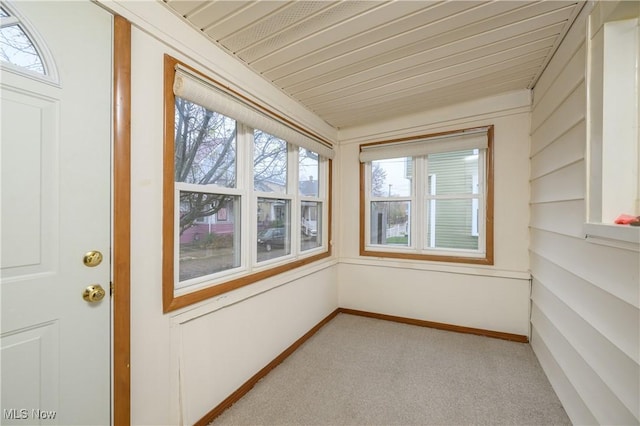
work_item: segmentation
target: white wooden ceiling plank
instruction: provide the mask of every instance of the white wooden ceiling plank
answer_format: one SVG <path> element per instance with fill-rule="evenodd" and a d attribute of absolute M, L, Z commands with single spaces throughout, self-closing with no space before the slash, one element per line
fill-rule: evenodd
<path fill-rule="evenodd" d="M 220 41 L 242 29 L 247 27 L 253 23 L 257 18 L 267 16 L 285 5 L 286 1 L 274 0 L 270 1 L 258 1 L 254 3 L 248 11 L 240 10 L 236 13 L 225 18 L 226 19 L 213 21 L 204 31 L 207 35 L 216 41 Z"/>
<path fill-rule="evenodd" d="M 213 24 L 211 23 L 223 22 L 228 18 L 247 8 L 250 8 L 253 2 L 247 1 L 210 1 L 208 2 L 204 2 L 206 5 L 196 10 L 189 13 L 185 16 L 192 25 L 201 30 L 205 30 Z"/>
<path fill-rule="evenodd" d="M 424 74 L 449 67 L 454 67 L 465 62 L 491 57 L 497 54 L 504 56 L 518 55 L 553 46 L 558 26 L 553 26 L 537 31 L 529 32 L 517 37 L 506 38 L 494 43 L 488 44 L 475 48 L 471 42 L 448 45 L 448 49 L 441 48 L 426 52 L 396 61 L 317 86 L 301 92 L 297 92 L 290 87 L 283 88 L 298 99 L 312 100 L 322 96 L 333 96 L 343 94 L 347 94 L 351 91 L 371 85 L 378 86 L 385 80 L 390 79 L 398 80 L 420 74 Z"/>
<path fill-rule="evenodd" d="M 307 105 L 307 107 L 323 117 L 327 114 L 338 112 L 349 114 L 358 109 L 366 109 L 369 105 L 386 104 L 396 101 L 401 101 L 419 95 L 428 96 L 429 92 L 439 89 L 455 90 L 466 85 L 473 86 L 477 85 L 490 87 L 490 81 L 498 82 L 507 76 L 514 79 L 518 77 L 529 78 L 539 68 L 539 58 L 534 60 L 513 64 L 508 67 L 502 68 L 491 67 L 491 69 L 480 70 L 474 73 L 455 76 L 435 82 L 426 82 L 401 91 L 390 91 L 386 90 L 374 93 L 367 96 L 353 97 L 319 106 Z"/>
<path fill-rule="evenodd" d="M 447 87 L 396 100 L 378 103 L 358 108 L 354 108 L 348 114 L 343 111 L 328 112 L 323 116 L 328 123 L 340 129 L 387 119 L 396 116 L 400 116 L 425 111 L 444 106 L 456 104 L 515 90 L 520 90 L 529 78 L 506 78 L 501 76 L 500 80 L 487 81 L 479 80 L 478 84 L 471 82 L 455 86 L 458 90 Z M 530 72 L 534 72 L 536 68 L 532 68 Z"/>
<path fill-rule="evenodd" d="M 462 103 L 492 96 L 498 93 L 503 93 L 511 91 L 520 90 L 523 83 L 520 81 L 502 83 L 495 91 L 493 88 L 482 87 L 471 90 L 464 94 L 450 95 L 439 97 L 431 97 L 427 100 L 416 98 L 408 99 L 406 103 L 390 103 L 386 105 L 380 105 L 378 109 L 366 110 L 354 110 L 352 114 L 342 114 L 330 115 L 325 118 L 328 123 L 337 128 L 341 129 L 378 122 L 384 121 L 394 117 L 404 116 L 448 106 Z"/>
<path fill-rule="evenodd" d="M 307 80 L 307 75 L 325 76 L 353 72 L 361 71 L 424 51 L 426 46 L 433 48 L 512 26 L 523 27 L 519 34 L 542 27 L 565 21 L 570 12 L 560 8 L 556 2 L 548 2 L 532 4 L 515 2 L 498 2 L 499 6 L 503 3 L 522 5 L 515 10 L 511 9 L 505 13 L 480 19 L 476 10 L 456 15 L 454 20 L 441 21 L 422 28 L 420 30 L 381 42 L 376 48 L 376 55 L 371 55 L 370 49 L 363 49 L 325 61 L 316 65 L 308 63 L 297 64 L 296 61 L 288 63 L 286 68 L 267 72 L 263 74 L 281 88 Z M 492 8 L 484 7 L 480 9 L 487 13 L 495 7 L 492 3 Z"/>
<path fill-rule="evenodd" d="M 252 63 L 261 58 L 269 55 L 276 51 L 294 43 L 298 41 L 312 36 L 323 29 L 334 25 L 341 20 L 347 19 L 358 15 L 375 6 L 375 4 L 367 1 L 359 2 L 334 2 L 325 1 L 316 3 L 320 6 L 315 10 L 307 11 L 306 16 L 289 25 L 279 25 L 279 30 L 270 36 L 262 39 L 238 52 L 238 56 L 248 63 Z"/>
<path fill-rule="evenodd" d="M 436 82 L 454 76 L 473 73 L 475 70 L 479 70 L 488 67 L 499 67 L 503 64 L 497 57 L 493 58 L 488 58 L 484 57 L 470 63 L 458 64 L 452 67 L 439 69 L 426 73 L 416 74 L 406 78 L 394 80 L 398 83 L 393 87 L 407 88 L 419 86 L 428 81 L 432 81 Z M 346 99 L 368 93 L 374 93 L 380 90 L 382 81 L 386 81 L 384 78 L 379 81 L 373 81 L 365 83 L 349 89 L 328 93 L 324 95 L 313 98 L 297 97 L 303 103 L 312 107 L 328 103 L 337 102 L 342 102 Z M 532 57 L 542 58 L 545 57 L 551 46 L 546 46 L 541 49 L 528 52 L 519 57 L 524 59 L 529 52 Z M 385 85 L 381 89 L 385 90 Z"/>
<path fill-rule="evenodd" d="M 261 2 L 261 7 L 252 8 L 250 17 L 252 22 L 243 27 L 239 27 L 234 31 L 223 38 L 218 38 L 219 42 L 246 62 L 250 62 L 245 50 L 252 50 L 253 47 L 261 44 L 268 45 L 278 40 L 277 35 L 282 33 L 284 29 L 297 26 L 301 22 L 313 17 L 320 11 L 331 7 L 332 2 L 318 1 L 283 2 L 279 2 L 282 8 L 272 9 L 267 13 L 263 13 L 260 9 L 264 9 L 271 2 Z M 316 18 L 311 20 L 315 22 Z"/>
<path fill-rule="evenodd" d="M 492 62 L 482 66 L 477 61 L 455 69 L 455 74 L 447 72 L 447 70 L 438 71 L 433 78 L 426 78 L 419 76 L 398 81 L 394 81 L 381 86 L 360 91 L 351 95 L 341 97 L 338 101 L 332 100 L 321 102 L 308 101 L 303 103 L 314 110 L 323 111 L 326 106 L 335 104 L 337 102 L 344 106 L 351 104 L 375 99 L 389 94 L 398 95 L 410 95 L 417 87 L 438 86 L 446 86 L 456 82 L 476 79 L 484 75 L 501 72 L 503 70 L 523 64 L 531 64 L 544 58 L 547 53 L 547 49 L 545 49 L 518 57 L 508 59 L 498 63 Z"/>
<path fill-rule="evenodd" d="M 205 0 L 169 0 L 166 4 L 181 16 L 185 17 L 191 12 L 209 2 Z"/>
<path fill-rule="evenodd" d="M 421 64 L 427 64 L 445 59 L 449 61 L 473 59 L 486 50 L 489 54 L 499 49 L 508 49 L 515 46 L 522 45 L 535 41 L 557 36 L 564 24 L 555 24 L 531 31 L 527 28 L 520 30 L 516 24 L 478 35 L 458 40 L 452 43 L 441 45 L 393 60 L 385 61 L 374 66 L 366 67 L 362 70 L 352 70 L 347 67 L 340 74 L 336 72 L 308 79 L 293 85 L 288 85 L 283 81 L 277 82 L 284 90 L 296 96 L 312 96 L 341 87 L 346 87 L 386 75 Z"/>
<path fill-rule="evenodd" d="M 420 63 L 435 61 L 452 56 L 475 52 L 474 47 L 480 48 L 492 46 L 508 48 L 519 43 L 525 44 L 531 41 L 558 35 L 565 23 L 558 23 L 540 28 L 527 26 L 511 25 L 469 37 L 460 39 L 448 44 L 438 44 L 431 48 L 412 49 L 412 53 L 395 58 L 394 54 L 381 58 L 380 62 L 374 64 L 371 60 L 364 64 L 356 64 L 350 67 L 346 66 L 340 70 L 316 76 L 309 75 L 306 79 L 294 84 L 287 84 L 291 81 L 290 77 L 274 82 L 289 93 L 300 94 L 308 90 L 323 91 L 325 86 L 336 84 L 350 85 L 396 71 Z M 304 74 L 297 74 L 298 78 Z"/>
<path fill-rule="evenodd" d="M 366 11 L 355 17 L 346 17 L 335 24 L 319 31 L 314 34 L 260 59 L 251 64 L 262 72 L 270 71 L 271 69 L 281 67 L 294 61 L 310 62 L 317 50 L 336 56 L 332 52 L 336 43 L 347 42 L 348 44 L 353 43 L 352 38 L 364 33 L 371 37 L 371 33 L 405 16 L 430 7 L 431 2 L 419 2 L 406 1 L 390 3 L 377 3 L 377 6 Z M 394 28 L 396 32 L 403 30 L 403 26 L 399 25 Z M 467 2 L 460 2 L 460 7 L 464 6 L 469 7 Z"/>
<path fill-rule="evenodd" d="M 436 5 L 405 18 L 401 21 L 391 22 L 387 25 L 377 25 L 370 30 L 339 41 L 294 59 L 289 59 L 286 67 L 278 66 L 263 70 L 264 74 L 269 78 L 275 81 L 284 77 L 324 64 L 331 64 L 336 60 L 354 62 L 378 57 L 387 54 L 395 49 L 421 42 L 430 37 L 451 30 L 454 21 L 462 26 L 483 19 L 483 17 L 520 7 L 523 3 L 505 2 L 488 3 L 484 2 L 461 2 L 456 1 Z M 405 19 L 409 21 L 413 27 L 407 30 L 404 26 Z M 420 48 L 424 49 L 426 45 L 422 44 Z M 330 70 L 336 69 L 329 65 Z"/>
<path fill-rule="evenodd" d="M 458 103 L 477 99 L 482 97 L 491 96 L 508 91 L 517 90 L 522 90 L 522 86 L 529 77 L 520 78 L 506 79 L 502 78 L 498 81 L 489 84 L 487 83 L 482 85 L 474 84 L 469 87 L 465 87 L 460 90 L 453 90 L 449 88 L 428 92 L 428 100 L 426 104 L 432 109 L 431 105 L 438 104 L 442 104 L 446 102 Z"/>

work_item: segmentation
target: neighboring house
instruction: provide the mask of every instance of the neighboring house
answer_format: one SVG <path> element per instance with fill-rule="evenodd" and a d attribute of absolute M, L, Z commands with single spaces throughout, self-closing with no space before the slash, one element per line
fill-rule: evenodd
<path fill-rule="evenodd" d="M 191 243 L 196 243 L 202 240 L 209 234 L 218 234 L 220 235 L 233 233 L 234 229 L 234 214 L 233 209 L 230 207 L 220 209 L 217 213 L 197 220 L 180 235 L 180 244 Z"/>
<path fill-rule="evenodd" d="M 303 203 L 301 207 L 301 232 L 308 237 L 312 237 L 317 235 L 318 227 L 318 206 L 313 203 Z M 318 193 L 318 180 L 311 176 L 306 180 L 301 180 L 299 183 L 299 190 L 302 195 L 307 196 L 316 196 Z"/>

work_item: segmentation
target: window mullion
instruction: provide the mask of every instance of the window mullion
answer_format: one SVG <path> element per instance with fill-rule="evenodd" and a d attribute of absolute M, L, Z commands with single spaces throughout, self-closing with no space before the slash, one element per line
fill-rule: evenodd
<path fill-rule="evenodd" d="M 174 182 L 175 189 L 183 191 L 196 192 L 209 193 L 213 194 L 236 195 L 241 195 L 245 192 L 243 190 L 235 188 L 229 188 L 211 184 L 212 185 L 205 185 L 182 182 Z"/>
<path fill-rule="evenodd" d="M 486 150 L 479 150 L 478 161 L 478 194 L 476 194 L 478 197 L 478 248 L 484 248 L 485 254 L 487 250 L 486 243 L 486 219 L 487 197 L 487 188 L 486 157 L 487 153 Z"/>
<path fill-rule="evenodd" d="M 238 168 L 237 173 L 237 187 L 242 189 L 244 195 L 241 199 L 241 215 L 240 250 L 243 266 L 249 271 L 255 266 L 256 252 L 256 244 L 251 243 L 255 240 L 257 232 L 257 225 L 255 220 L 251 220 L 250 214 L 256 207 L 257 201 L 254 195 L 253 180 L 253 158 L 254 154 L 253 149 L 254 142 L 253 129 L 238 122 L 237 127 L 237 136 L 238 140 L 237 147 Z M 247 230 L 247 232 L 242 232 L 242 229 Z"/>
<path fill-rule="evenodd" d="M 365 245 L 370 245 L 371 237 L 371 202 L 374 200 L 371 198 L 372 178 L 372 162 L 365 162 L 364 165 L 364 178 L 365 182 L 364 189 L 364 215 L 363 219 L 365 224 L 364 231 L 364 235 L 361 237 L 364 238 Z"/>
<path fill-rule="evenodd" d="M 297 257 L 300 252 L 300 234 L 299 230 L 301 229 L 300 218 L 301 212 L 299 190 L 299 148 L 291 144 L 288 144 L 288 154 L 287 180 L 288 194 L 291 200 L 290 234 L 291 235 L 290 248 L 291 254 Z"/>
<path fill-rule="evenodd" d="M 424 231 L 426 224 L 426 210 L 424 204 L 425 185 L 426 181 L 425 177 L 426 173 L 424 157 L 416 157 L 414 160 L 414 173 L 412 185 L 412 195 L 410 224 L 411 246 L 420 252 L 424 246 Z"/>

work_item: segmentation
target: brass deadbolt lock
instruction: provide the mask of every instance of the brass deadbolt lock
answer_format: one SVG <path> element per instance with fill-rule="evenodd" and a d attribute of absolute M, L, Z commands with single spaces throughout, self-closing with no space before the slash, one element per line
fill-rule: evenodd
<path fill-rule="evenodd" d="M 83 295 L 84 300 L 90 303 L 95 303 L 101 301 L 105 297 L 106 293 L 102 286 L 98 284 L 94 284 L 89 286 L 84 290 Z"/>
<path fill-rule="evenodd" d="M 93 267 L 97 266 L 101 263 L 103 259 L 103 254 L 99 251 L 89 251 L 84 255 L 83 262 L 85 266 L 89 267 Z"/>

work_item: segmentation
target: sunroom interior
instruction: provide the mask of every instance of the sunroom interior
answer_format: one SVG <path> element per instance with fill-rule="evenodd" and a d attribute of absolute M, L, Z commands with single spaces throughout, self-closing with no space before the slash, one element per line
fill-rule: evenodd
<path fill-rule="evenodd" d="M 640 411 L 640 227 L 613 224 L 618 214 L 640 215 L 638 116 L 639 2 L 509 1 L 490 2 L 472 1 L 166 1 L 140 2 L 97 0 L 98 4 L 131 24 L 130 407 L 130 424 L 206 424 L 228 398 L 298 341 L 339 311 L 404 320 L 529 343 L 573 424 L 639 424 Z"/>

